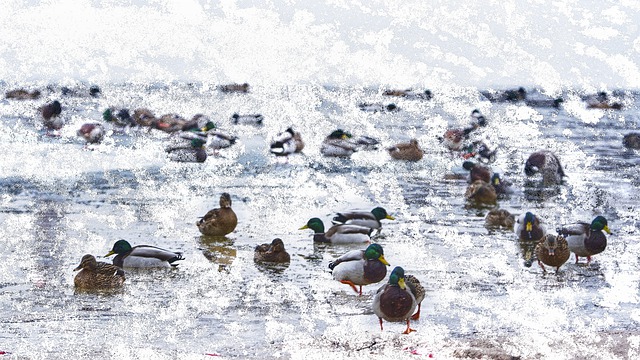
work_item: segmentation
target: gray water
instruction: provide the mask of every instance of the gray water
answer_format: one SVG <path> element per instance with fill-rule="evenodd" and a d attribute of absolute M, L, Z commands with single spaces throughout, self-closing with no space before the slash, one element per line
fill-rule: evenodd
<path fill-rule="evenodd" d="M 640 234 L 638 152 L 622 148 L 622 136 L 638 127 L 638 99 L 627 93 L 624 111 L 587 110 L 577 95 L 568 94 L 563 109 L 536 109 L 521 105 L 485 102 L 476 89 L 438 89 L 432 102 L 382 97 L 381 90 L 308 86 L 280 88 L 256 87 L 247 95 L 222 95 L 210 84 L 103 85 L 101 98 L 62 98 L 55 90 L 39 101 L 0 101 L 0 247 L 0 351 L 9 352 L 8 358 L 156 358 L 203 359 L 215 354 L 227 358 L 429 358 L 438 359 L 512 355 L 527 359 L 631 359 L 640 356 Z M 588 266 L 569 260 L 557 274 L 524 265 L 522 250 L 511 230 L 488 230 L 483 226 L 487 208 L 470 208 L 464 199 L 466 180 L 448 180 L 453 173 L 464 174 L 461 158 L 445 151 L 436 138 L 448 127 L 465 125 L 472 109 L 479 108 L 490 122 L 479 136 L 500 149 L 493 167 L 513 183 L 514 194 L 499 201 L 499 206 L 517 215 L 532 210 L 552 229 L 561 224 L 606 216 L 612 231 L 607 249 Z M 311 217 L 321 217 L 327 225 L 334 212 L 351 209 L 369 210 L 376 206 L 384 206 L 397 220 L 385 222 L 381 235 L 373 240 L 383 245 L 388 262 L 418 276 L 427 291 L 420 320 L 411 324 L 417 332 L 403 336 L 404 324 L 386 323 L 382 332 L 369 304 L 379 284 L 366 286 L 360 298 L 348 287 L 332 280 L 327 264 L 339 255 L 362 245 L 320 245 L 312 243 L 312 232 L 297 230 Z M 240 137 L 239 143 L 201 164 L 171 163 L 162 149 L 166 134 L 143 131 L 110 134 L 102 144 L 86 149 L 74 133 L 84 121 L 98 120 L 107 106 L 152 109 L 157 115 L 174 112 L 189 118 L 198 112 L 208 115 L 223 129 Z M 101 257 L 119 239 L 181 251 L 187 259 L 175 269 L 155 271 L 128 271 L 124 290 L 111 294 L 75 293 L 73 285 L 74 269 L 86 252 Z M 558 154 L 568 176 L 565 186 L 539 190 L 523 177 L 523 164 L 530 152 L 546 148 Z M 358 152 L 349 159 L 326 159 L 319 154 L 321 140 L 337 127 L 381 139 L 380 150 Z M 201 237 L 194 221 L 216 205 L 221 192 L 230 192 L 240 224 L 225 239 Z M 291 124 L 301 132 L 306 144 L 305 152 L 285 162 L 269 156 L 268 141 Z M 293 259 L 287 268 L 257 267 L 253 262 L 254 246 L 281 237 Z M 67 123 L 60 137 L 46 136 L 37 122 L 36 107 L 53 98 L 61 98 Z M 418 163 L 394 162 L 384 150 L 385 146 L 416 137 L 428 155 Z M 403 110 L 392 114 L 372 114 L 358 110 L 357 102 L 394 102 Z M 264 127 L 235 126 L 228 120 L 232 113 L 263 113 Z M 2 93 L 12 87 L 2 84 Z"/>

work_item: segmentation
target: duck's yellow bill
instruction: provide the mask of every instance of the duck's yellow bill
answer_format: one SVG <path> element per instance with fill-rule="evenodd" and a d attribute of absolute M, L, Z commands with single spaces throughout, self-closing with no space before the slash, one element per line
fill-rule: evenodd
<path fill-rule="evenodd" d="M 379 261 L 388 266 L 390 266 L 390 265 L 386 260 L 383 255 L 379 255 L 381 256 L 378 258 Z"/>
<path fill-rule="evenodd" d="M 113 251 L 111 251 L 105 255 L 104 256 L 104 257 L 108 257 L 116 253 L 112 250 Z"/>
<path fill-rule="evenodd" d="M 392 216 L 391 215 L 387 215 L 385 218 L 389 220 L 394 220 L 396 219 Z"/>
<path fill-rule="evenodd" d="M 306 225 L 302 226 L 304 227 L 299 228 L 299 230 L 309 229 L 310 228 Z"/>
<path fill-rule="evenodd" d="M 400 288 L 404 290 L 405 288 L 406 290 L 406 286 L 404 278 L 400 278 L 402 279 L 399 279 L 398 284 Z"/>
<path fill-rule="evenodd" d="M 608 226 L 609 225 L 605 225 L 603 229 L 606 233 L 611 234 L 611 232 Z"/>
<path fill-rule="evenodd" d="M 532 231 L 532 224 L 531 222 L 527 222 L 526 225 L 526 231 Z"/>

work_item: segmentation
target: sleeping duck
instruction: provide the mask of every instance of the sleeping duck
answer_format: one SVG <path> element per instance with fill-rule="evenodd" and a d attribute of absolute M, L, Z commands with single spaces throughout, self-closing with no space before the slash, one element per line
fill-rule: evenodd
<path fill-rule="evenodd" d="M 287 156 L 291 154 L 301 152 L 304 147 L 304 143 L 302 140 L 300 133 L 293 130 L 291 126 L 283 132 L 279 134 L 273 140 L 270 145 L 270 152 L 277 156 Z"/>
<path fill-rule="evenodd" d="M 220 197 L 220 208 L 213 209 L 206 213 L 196 224 L 203 235 L 210 236 L 224 236 L 234 231 L 237 225 L 237 216 L 231 207 L 232 203 L 230 195 L 227 193 L 223 193 Z"/>
<path fill-rule="evenodd" d="M 387 149 L 390 155 L 394 159 L 398 160 L 415 161 L 420 161 L 423 157 L 423 150 L 419 147 L 417 139 L 412 139 L 407 143 L 399 143 Z"/>
<path fill-rule="evenodd" d="M 206 137 L 203 138 L 199 137 L 193 137 L 187 144 L 169 145 L 165 150 L 169 155 L 170 160 L 178 162 L 194 162 L 201 163 L 205 162 L 207 158 L 207 154 L 205 146 L 206 144 Z"/>
<path fill-rule="evenodd" d="M 344 284 L 350 285 L 355 292 L 362 296 L 362 286 L 379 282 L 385 278 L 387 271 L 386 266 L 390 265 L 385 259 L 382 247 L 378 244 L 371 244 L 364 250 L 354 250 L 348 252 L 329 264 L 334 279 Z M 358 284 L 359 289 L 355 288 Z"/>
<path fill-rule="evenodd" d="M 485 218 L 485 226 L 492 228 L 498 228 L 502 227 L 510 229 L 513 229 L 515 222 L 515 216 L 508 211 L 504 209 L 491 209 L 487 214 Z"/>
<path fill-rule="evenodd" d="M 133 247 L 125 240 L 119 240 L 114 243 L 112 250 L 105 255 L 106 258 L 117 253 L 113 260 L 113 265 L 123 268 L 151 268 L 177 266 L 174 262 L 183 259 L 181 252 L 175 252 L 148 245 L 138 245 Z"/>
<path fill-rule="evenodd" d="M 77 135 L 81 137 L 89 144 L 95 144 L 101 142 L 105 135 L 105 129 L 101 124 L 97 123 L 84 123 L 77 132 Z"/>
<path fill-rule="evenodd" d="M 140 126 L 149 127 L 155 123 L 156 119 L 155 115 L 149 109 L 143 108 L 139 108 L 134 110 L 133 119 L 134 123 Z"/>
<path fill-rule="evenodd" d="M 234 113 L 231 118 L 233 124 L 238 125 L 238 124 L 251 125 L 260 126 L 263 124 L 264 116 L 260 114 L 253 114 L 241 115 L 237 113 Z"/>
<path fill-rule="evenodd" d="M 403 334 L 408 334 L 416 330 L 410 328 L 410 320 L 418 305 L 416 298 L 411 289 L 406 283 L 404 271 L 402 267 L 395 267 L 390 275 L 388 283 L 378 289 L 373 299 L 372 308 L 374 313 L 378 316 L 381 330 L 383 330 L 383 319 L 390 322 L 402 322 L 406 321 L 407 326 Z"/>
<path fill-rule="evenodd" d="M 562 183 L 565 174 L 559 160 L 556 155 L 549 151 L 545 150 L 541 150 L 531 154 L 525 164 L 525 174 L 530 177 L 538 173 L 542 175 L 544 186 L 554 185 L 558 185 Z"/>
<path fill-rule="evenodd" d="M 386 90 L 381 94 L 387 96 L 392 96 L 401 97 L 409 99 L 416 99 L 431 100 L 433 95 L 431 91 L 427 89 L 426 91 L 420 92 L 410 89 L 402 90 L 396 89 L 391 90 Z"/>
<path fill-rule="evenodd" d="M 538 260 L 538 264 L 542 269 L 545 274 L 546 272 L 545 265 L 556 267 L 556 273 L 558 272 L 560 267 L 570 258 L 570 251 L 566 239 L 561 235 L 556 235 L 548 234 L 543 237 L 537 245 L 534 251 Z"/>
<path fill-rule="evenodd" d="M 492 172 L 486 167 L 475 163 L 471 161 L 464 161 L 462 165 L 464 169 L 469 171 L 469 183 L 472 183 L 478 180 L 481 180 L 487 183 L 491 183 Z"/>
<path fill-rule="evenodd" d="M 382 228 L 381 220 L 386 219 L 391 220 L 395 220 L 394 216 L 389 215 L 385 209 L 381 207 L 377 207 L 369 212 L 363 211 L 353 211 L 338 213 L 335 216 L 332 221 L 335 224 L 346 224 L 362 226 L 376 230 L 379 234 Z"/>
<path fill-rule="evenodd" d="M 314 231 L 313 242 L 334 243 L 361 243 L 370 242 L 370 235 L 373 229 L 363 226 L 342 224 L 334 225 L 325 232 L 325 228 L 321 219 L 317 218 L 313 218 L 308 221 L 306 225 L 302 226 L 299 230 L 310 229 Z"/>
<path fill-rule="evenodd" d="M 350 141 L 349 141 L 352 136 L 350 133 L 346 132 L 341 129 L 337 129 L 327 136 L 322 142 L 320 151 L 322 155 L 330 157 L 348 157 L 357 151 L 357 146 Z"/>
<path fill-rule="evenodd" d="M 74 284 L 76 288 L 88 290 L 99 290 L 120 288 L 124 284 L 125 278 L 125 274 L 123 270 L 117 266 L 102 262 L 97 262 L 95 256 L 87 254 L 82 257 L 80 265 L 74 269 L 74 271 L 81 270 L 74 278 Z"/>
<path fill-rule="evenodd" d="M 290 263 L 290 257 L 289 253 L 285 250 L 285 246 L 283 242 L 280 238 L 276 238 L 269 244 L 267 243 L 256 246 L 254 250 L 254 262 L 261 263 Z"/>
<path fill-rule="evenodd" d="M 597 216 L 591 223 L 581 222 L 561 226 L 558 230 L 558 234 L 563 236 L 567 241 L 569 249 L 576 255 L 576 263 L 578 263 L 580 257 L 587 257 L 587 265 L 591 260 L 591 256 L 598 254 L 604 251 L 607 245 L 607 240 L 604 232 L 611 234 L 609 229 L 607 220 L 602 216 Z"/>
<path fill-rule="evenodd" d="M 47 130 L 60 130 L 64 124 L 64 120 L 60 116 L 62 108 L 60 102 L 57 100 L 53 101 L 53 102 L 46 104 L 39 108 L 40 114 L 42 118 L 43 124 Z"/>
<path fill-rule="evenodd" d="M 495 189 L 489 184 L 481 180 L 476 180 L 468 187 L 465 194 L 465 198 L 469 201 L 475 203 L 476 206 L 490 205 L 496 204 L 497 196 Z"/>
<path fill-rule="evenodd" d="M 526 212 L 518 217 L 515 225 L 514 226 L 514 231 L 518 237 L 519 241 L 538 241 L 542 239 L 546 234 L 546 229 L 541 223 L 537 216 L 530 212 Z"/>
<path fill-rule="evenodd" d="M 9 99 L 22 100 L 30 100 L 37 99 L 41 96 L 41 92 L 38 90 L 34 90 L 30 92 L 24 89 L 14 89 L 16 90 L 11 90 L 6 92 L 5 94 L 5 98 Z"/>

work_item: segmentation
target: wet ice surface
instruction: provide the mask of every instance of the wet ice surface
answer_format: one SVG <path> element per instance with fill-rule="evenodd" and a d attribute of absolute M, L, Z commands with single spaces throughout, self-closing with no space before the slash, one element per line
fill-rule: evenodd
<path fill-rule="evenodd" d="M 482 101 L 474 90 L 440 91 L 431 102 L 382 97 L 377 89 L 305 87 L 255 88 L 248 95 L 223 95 L 207 84 L 135 85 L 104 85 L 102 98 L 62 98 L 67 125 L 59 138 L 46 137 L 38 127 L 34 109 L 45 101 L 0 101 L 1 196 L 0 201 L 0 314 L 3 320 L 0 347 L 19 358 L 77 357 L 148 358 L 205 358 L 207 353 L 232 358 L 428 358 L 443 358 L 514 355 L 526 359 L 634 358 L 640 354 L 639 266 L 638 153 L 622 149 L 622 136 L 638 127 L 637 99 L 621 112 L 586 110 L 579 100 L 568 101 L 561 111 Z M 460 159 L 444 151 L 436 139 L 449 126 L 462 126 L 473 108 L 480 108 L 490 121 L 481 134 L 500 149 L 494 167 L 513 183 L 514 193 L 498 205 L 516 214 L 532 210 L 552 229 L 562 223 L 591 220 L 598 213 L 608 218 L 612 232 L 607 249 L 588 266 L 573 264 L 573 256 L 557 275 L 524 266 L 522 251 L 512 231 L 489 231 L 483 226 L 487 209 L 468 208 L 464 202 L 465 180 L 445 180 L 446 174 L 463 173 Z M 403 336 L 404 324 L 385 323 L 382 333 L 369 304 L 379 284 L 366 286 L 360 298 L 348 286 L 332 281 L 327 264 L 333 259 L 359 245 L 313 245 L 310 231 L 296 230 L 312 217 L 321 217 L 327 225 L 334 211 L 384 206 L 397 221 L 385 221 L 381 235 L 374 240 L 383 245 L 388 262 L 418 276 L 427 290 L 420 320 L 411 324 L 418 332 Z M 170 163 L 163 151 L 164 134 L 132 131 L 128 134 L 110 134 L 103 144 L 88 152 L 74 134 L 86 120 L 97 120 L 106 106 L 151 108 L 157 115 L 174 112 L 189 118 L 198 112 L 210 115 L 222 129 L 241 137 L 238 144 L 201 164 Z M 124 290 L 110 294 L 74 293 L 72 271 L 85 253 L 104 256 L 121 237 L 135 244 L 149 244 L 184 252 L 186 259 L 178 268 L 160 271 L 128 271 Z M 427 155 L 418 163 L 393 162 L 384 150 L 355 153 L 351 159 L 326 159 L 318 153 L 322 139 L 336 127 L 381 139 L 383 147 L 416 136 Z M 544 147 L 558 154 L 568 175 L 566 186 L 540 191 L 527 185 L 522 170 L 527 154 Z M 223 239 L 202 238 L 195 225 L 197 218 L 216 206 L 221 192 L 230 192 L 239 221 L 237 230 Z M 304 152 L 285 163 L 268 156 L 268 140 L 292 124 L 307 142 Z M 293 259 L 287 268 L 266 268 L 253 264 L 254 246 L 281 237 Z M 390 114 L 372 114 L 358 110 L 357 102 L 395 102 L 403 110 Z M 233 126 L 229 119 L 234 112 L 264 114 L 264 127 Z"/>

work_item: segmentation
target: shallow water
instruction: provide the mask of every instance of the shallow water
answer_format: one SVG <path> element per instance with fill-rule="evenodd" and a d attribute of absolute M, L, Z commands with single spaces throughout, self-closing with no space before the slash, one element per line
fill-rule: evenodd
<path fill-rule="evenodd" d="M 575 95 L 559 110 L 484 102 L 475 89 L 442 89 L 431 102 L 382 97 L 377 89 L 318 87 L 254 88 L 248 95 L 224 95 L 209 84 L 104 85 L 102 98 L 61 98 L 67 123 L 60 137 L 48 137 L 38 126 L 35 109 L 46 100 L 22 102 L 0 100 L 0 148 L 5 155 L 0 163 L 0 252 L 0 315 L 3 320 L 0 349 L 17 358 L 206 358 L 208 353 L 230 358 L 406 358 L 425 357 L 444 358 L 513 355 L 528 359 L 630 359 L 640 355 L 640 235 L 638 152 L 623 149 L 621 136 L 638 127 L 638 98 L 630 94 L 624 111 L 587 110 Z M 500 150 L 494 164 L 513 184 L 514 193 L 498 205 L 516 214 L 532 210 L 552 229 L 561 224 L 605 215 L 613 232 L 606 250 L 588 266 L 573 264 L 573 257 L 559 272 L 543 275 L 539 266 L 525 267 L 521 248 L 511 230 L 488 230 L 483 226 L 487 208 L 475 209 L 464 202 L 465 180 L 446 180 L 445 175 L 464 174 L 460 158 L 447 153 L 435 139 L 449 126 L 462 126 L 473 108 L 479 108 L 490 121 L 481 134 Z M 310 231 L 297 230 L 311 217 L 321 217 L 327 225 L 334 211 L 384 206 L 397 221 L 384 221 L 384 228 L 375 241 L 383 245 L 388 261 L 419 277 L 427 291 L 420 320 L 411 324 L 418 332 L 402 336 L 403 324 L 385 323 L 382 333 L 369 304 L 378 285 L 366 286 L 360 298 L 349 287 L 333 281 L 327 265 L 334 258 L 360 245 L 320 245 L 312 243 Z M 169 162 L 163 150 L 164 134 L 145 132 L 112 133 L 103 143 L 87 151 L 74 133 L 82 122 L 98 119 L 106 106 L 150 108 L 158 115 L 174 111 L 188 118 L 197 113 L 208 114 L 224 129 L 239 136 L 239 143 L 200 165 Z M 134 244 L 149 244 L 184 252 L 186 259 L 178 268 L 158 271 L 128 271 L 124 290 L 108 294 L 75 293 L 72 272 L 84 254 L 105 255 L 121 237 Z M 379 138 L 384 146 L 416 137 L 428 155 L 418 163 L 393 162 L 383 149 L 356 153 L 349 159 L 326 159 L 318 153 L 323 137 L 337 127 Z M 529 153 L 545 147 L 556 152 L 568 176 L 566 184 L 556 189 L 538 189 L 523 177 L 523 164 Z M 238 228 L 224 239 L 201 238 L 194 221 L 216 205 L 221 192 L 230 192 L 239 221 Z M 268 140 L 290 125 L 301 131 L 306 144 L 304 153 L 285 162 L 268 156 Z M 253 262 L 254 246 L 282 237 L 293 260 L 285 269 L 256 266 Z M 395 102 L 403 110 L 392 114 L 372 114 L 358 110 L 357 102 Z M 263 113 L 264 127 L 234 126 L 229 120 L 232 113 Z M 54 91 L 47 99 L 61 96 Z"/>

